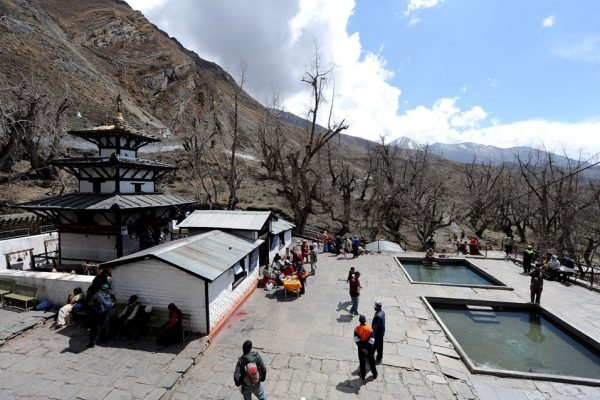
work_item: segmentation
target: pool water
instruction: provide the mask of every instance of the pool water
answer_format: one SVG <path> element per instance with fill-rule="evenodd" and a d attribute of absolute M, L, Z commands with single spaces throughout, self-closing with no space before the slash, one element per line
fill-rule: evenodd
<path fill-rule="evenodd" d="M 455 263 L 449 264 L 440 263 L 438 267 L 414 261 L 400 261 L 405 270 L 414 282 L 440 283 L 460 285 L 487 286 L 496 286 L 498 285 L 466 264 Z"/>
<path fill-rule="evenodd" d="M 568 332 L 536 312 L 527 310 L 514 310 L 506 311 L 489 308 L 489 310 L 470 310 L 464 306 L 459 308 L 439 308 L 435 306 L 435 311 L 471 360 L 480 368 L 496 369 L 596 379 L 600 379 L 600 354 L 586 346 Z"/>

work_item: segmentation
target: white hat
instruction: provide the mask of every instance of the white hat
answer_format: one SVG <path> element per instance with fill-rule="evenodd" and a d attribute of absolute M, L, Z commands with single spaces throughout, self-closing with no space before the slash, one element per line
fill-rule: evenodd
<path fill-rule="evenodd" d="M 153 313 L 152 312 L 153 310 L 152 306 L 148 305 L 147 305 L 144 310 L 147 314 Z"/>

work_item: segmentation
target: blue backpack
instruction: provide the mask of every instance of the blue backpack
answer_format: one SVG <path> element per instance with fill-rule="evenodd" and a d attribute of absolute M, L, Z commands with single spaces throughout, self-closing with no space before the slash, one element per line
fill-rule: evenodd
<path fill-rule="evenodd" d="M 98 312 L 104 313 L 108 312 L 113 308 L 114 304 L 114 303 L 112 299 L 108 293 L 100 292 L 97 295 L 98 299 L 98 303 L 96 304 L 96 308 Z"/>

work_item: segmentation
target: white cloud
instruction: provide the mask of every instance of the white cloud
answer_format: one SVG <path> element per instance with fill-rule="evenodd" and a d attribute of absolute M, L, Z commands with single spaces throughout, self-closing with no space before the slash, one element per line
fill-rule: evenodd
<path fill-rule="evenodd" d="M 591 36 L 584 38 L 579 43 L 570 43 L 556 48 L 555 53 L 562 57 L 573 61 L 590 63 L 595 64 L 600 64 L 600 36 Z"/>
<path fill-rule="evenodd" d="M 432 8 L 442 3 L 445 0 L 409 0 L 408 3 L 407 9 L 405 13 L 407 15 L 408 15 L 420 9 L 423 9 Z"/>
<path fill-rule="evenodd" d="M 556 22 L 556 18 L 554 15 L 550 15 L 542 20 L 542 27 L 547 28 L 552 27 L 554 26 Z"/>
<path fill-rule="evenodd" d="M 403 135 L 424 142 L 456 143 L 468 141 L 505 147 L 542 144 L 561 150 L 561 144 L 568 145 L 572 151 L 582 148 L 600 152 L 600 145 L 592 141 L 600 130 L 600 120 L 571 124 L 538 120 L 505 123 L 478 104 L 464 108 L 459 97 L 441 97 L 430 106 L 416 104 L 407 109 L 409 102 L 401 97 L 401 90 L 390 83 L 393 74 L 382 55 L 365 51 L 362 47 L 359 33 L 347 32 L 349 19 L 354 11 L 355 0 L 304 0 L 288 1 L 256 0 L 249 2 L 234 0 L 209 1 L 181 0 L 168 2 L 136 0 L 130 2 L 134 8 L 142 7 L 148 18 L 204 58 L 215 62 L 225 68 L 237 65 L 242 58 L 247 65 L 245 88 L 259 101 L 266 103 L 273 87 L 278 88 L 288 111 L 304 117 L 309 103 L 308 90 L 299 80 L 313 61 L 314 43 L 318 41 L 324 69 L 333 64 L 335 76 L 335 120 L 345 119 L 350 125 L 349 134 L 375 140 L 384 134 L 390 141 Z M 563 50 L 562 57 L 596 59 L 600 62 L 600 37 L 594 37 L 569 52 Z M 436 6 L 442 1 L 410 1 L 412 10 Z M 499 81 L 491 77 L 486 80 L 489 86 L 496 87 Z M 321 109 L 328 110 L 330 103 Z M 324 113 L 320 122 L 325 123 Z"/>

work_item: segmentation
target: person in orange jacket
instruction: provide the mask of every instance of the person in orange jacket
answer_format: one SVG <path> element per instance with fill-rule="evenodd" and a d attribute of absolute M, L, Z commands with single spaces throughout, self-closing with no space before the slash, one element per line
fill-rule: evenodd
<path fill-rule="evenodd" d="M 365 361 L 369 362 L 371 372 L 373 376 L 373 379 L 377 379 L 378 374 L 374 357 L 374 348 L 375 340 L 372 327 L 366 324 L 366 318 L 364 315 L 360 315 L 359 320 L 360 324 L 354 329 L 354 341 L 357 345 L 358 349 L 359 366 L 360 376 L 364 381 L 366 377 L 366 368 Z"/>

